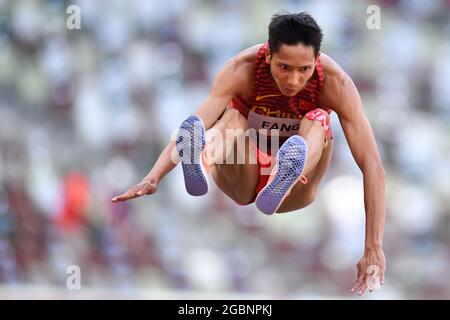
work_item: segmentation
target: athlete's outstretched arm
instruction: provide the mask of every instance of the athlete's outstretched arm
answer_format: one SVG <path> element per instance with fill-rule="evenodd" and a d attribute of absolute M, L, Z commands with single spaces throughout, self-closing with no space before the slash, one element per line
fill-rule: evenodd
<path fill-rule="evenodd" d="M 357 279 L 351 291 L 362 295 L 367 288 L 373 291 L 372 285 L 368 287 L 368 283 L 374 282 L 377 275 L 383 285 L 386 267 L 385 257 L 382 248 L 382 241 L 384 232 L 385 216 L 385 173 L 371 127 L 363 111 L 360 96 L 351 78 L 342 70 L 326 79 L 329 99 L 338 116 L 353 157 L 363 174 L 364 186 L 364 201 L 366 217 L 365 244 L 364 254 L 357 266 Z"/>
<path fill-rule="evenodd" d="M 242 73 L 247 72 L 244 68 L 240 67 L 240 63 L 236 59 L 232 59 L 223 67 L 214 80 L 210 94 L 201 106 L 197 110 L 195 114 L 199 116 L 202 120 L 206 129 L 209 129 L 220 117 L 228 104 L 243 86 L 242 80 L 249 77 Z M 162 152 L 150 172 L 145 176 L 141 182 L 131 187 L 124 193 L 113 198 L 111 202 L 118 202 L 133 199 L 145 195 L 149 195 L 155 193 L 158 185 L 165 175 L 175 168 L 178 163 L 173 162 L 175 149 L 175 141 L 171 141 Z"/>

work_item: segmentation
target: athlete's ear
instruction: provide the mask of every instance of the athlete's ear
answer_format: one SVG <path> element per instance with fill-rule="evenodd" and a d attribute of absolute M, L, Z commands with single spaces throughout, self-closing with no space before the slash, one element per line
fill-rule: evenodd
<path fill-rule="evenodd" d="M 319 51 L 315 60 L 315 63 L 317 63 L 319 58 L 321 54 L 321 51 Z"/>
<path fill-rule="evenodd" d="M 265 58 L 266 58 L 265 60 L 267 64 L 270 64 L 271 58 L 271 54 L 270 49 L 268 46 L 265 50 Z"/>

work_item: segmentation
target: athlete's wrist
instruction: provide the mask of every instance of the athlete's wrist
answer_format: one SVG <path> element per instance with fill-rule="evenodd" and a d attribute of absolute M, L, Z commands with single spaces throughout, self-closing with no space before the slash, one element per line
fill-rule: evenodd
<path fill-rule="evenodd" d="M 149 182 L 150 183 L 154 183 L 158 184 L 159 183 L 161 179 L 161 175 L 159 174 L 157 174 L 151 171 L 148 175 L 144 177 L 143 181 Z"/>
<path fill-rule="evenodd" d="M 382 243 L 380 242 L 366 242 L 365 244 L 365 248 L 366 252 L 368 250 L 381 250 L 382 248 Z"/>
<path fill-rule="evenodd" d="M 382 245 L 384 230 L 384 228 L 376 228 L 368 226 L 367 231 L 366 229 L 365 244 L 365 248 L 370 249 L 381 249 Z"/>

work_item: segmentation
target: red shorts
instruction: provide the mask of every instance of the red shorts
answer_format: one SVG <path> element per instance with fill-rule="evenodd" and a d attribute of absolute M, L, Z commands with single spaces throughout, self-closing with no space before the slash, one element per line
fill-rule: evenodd
<path fill-rule="evenodd" d="M 260 150 L 255 144 L 254 149 L 256 149 L 256 158 L 258 166 L 259 171 L 258 182 L 255 191 L 257 195 L 266 185 L 270 176 L 272 164 L 275 160 L 275 156 Z M 314 121 L 320 121 L 325 130 L 325 140 L 332 140 L 333 136 L 330 123 L 329 113 L 322 109 L 318 108 L 311 111 L 304 115 L 307 119 Z M 244 204 L 234 201 L 239 205 L 247 205 L 253 203 L 256 199 L 256 195 L 251 202 Z"/>
<path fill-rule="evenodd" d="M 258 195 L 261 190 L 267 185 L 268 180 L 270 176 L 272 164 L 275 160 L 275 156 L 272 155 L 261 150 L 255 146 L 256 152 L 256 158 L 258 166 L 258 182 L 255 190 L 256 194 L 252 201 L 246 204 L 242 204 L 237 202 L 236 203 L 240 205 L 247 205 L 253 203 L 256 199 L 256 195 Z"/>
<path fill-rule="evenodd" d="M 268 153 L 264 152 L 259 149 L 254 142 L 250 141 L 253 146 L 250 149 L 256 150 L 256 159 L 258 167 L 258 182 L 256 188 L 256 195 L 264 188 L 268 181 L 270 174 L 272 162 L 276 158 Z M 206 159 L 205 152 L 202 152 L 202 160 L 206 169 L 209 175 L 210 169 Z M 256 196 L 248 203 L 239 203 L 238 201 L 234 201 L 239 205 L 244 206 L 250 204 L 254 202 L 256 198 Z"/>
<path fill-rule="evenodd" d="M 255 190 L 257 196 L 261 190 L 267 185 L 268 180 L 270 176 L 270 172 L 269 172 L 272 165 L 272 162 L 275 161 L 275 157 L 270 154 L 264 152 L 257 148 L 257 161 L 259 173 L 258 182 Z M 250 203 L 254 202 L 256 198 L 256 195 L 255 197 Z"/>

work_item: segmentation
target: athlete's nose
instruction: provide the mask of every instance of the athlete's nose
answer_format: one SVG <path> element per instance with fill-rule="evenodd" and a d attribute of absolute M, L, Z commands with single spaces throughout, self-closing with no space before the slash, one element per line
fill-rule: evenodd
<path fill-rule="evenodd" d="M 292 73 L 292 74 L 288 76 L 287 81 L 287 87 L 291 89 L 296 89 L 298 86 L 300 82 L 300 78 L 298 74 L 295 72 Z"/>

